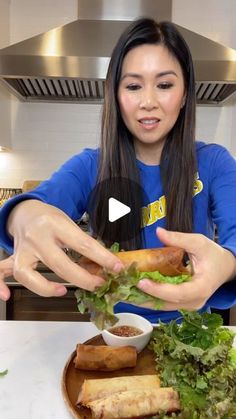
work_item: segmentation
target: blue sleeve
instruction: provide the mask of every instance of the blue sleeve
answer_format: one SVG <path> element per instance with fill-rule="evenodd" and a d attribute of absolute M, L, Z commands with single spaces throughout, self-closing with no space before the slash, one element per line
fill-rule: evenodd
<path fill-rule="evenodd" d="M 223 310 L 228 309 L 235 306 L 236 304 L 236 278 L 234 278 L 234 279 L 224 284 L 219 288 L 215 291 L 215 292 L 209 299 L 207 303 L 209 307 L 218 309 Z"/>
<path fill-rule="evenodd" d="M 236 161 L 224 147 L 218 146 L 214 146 L 217 151 L 212 162 L 211 170 L 210 189 L 210 210 L 213 221 L 217 227 L 219 239 L 219 244 L 232 252 L 236 257 Z"/>
<path fill-rule="evenodd" d="M 9 200 L 0 210 L 0 246 L 4 248 L 8 253 L 12 253 L 13 247 L 13 243 L 6 230 L 6 224 L 10 211 L 20 202 L 27 199 L 36 199 L 51 205 L 55 206 L 65 212 L 71 219 L 76 220 L 80 218 L 86 210 L 87 202 L 90 193 L 95 184 L 97 172 L 97 156 L 98 154 L 96 150 L 85 149 L 81 154 L 75 156 L 62 165 L 60 169 L 53 174 L 51 178 L 41 183 L 37 188 L 30 192 L 19 195 Z"/>
<path fill-rule="evenodd" d="M 216 224 L 219 238 L 218 242 L 223 247 L 231 251 L 236 257 L 236 161 L 224 147 L 215 145 L 212 151 L 214 154 L 214 158 L 212 162 L 211 171 L 210 196 L 210 209 L 213 221 Z M 211 297 L 208 301 L 208 304 L 213 308 L 224 309 L 228 309 L 236 304 L 236 277 L 233 280 L 222 285 Z"/>

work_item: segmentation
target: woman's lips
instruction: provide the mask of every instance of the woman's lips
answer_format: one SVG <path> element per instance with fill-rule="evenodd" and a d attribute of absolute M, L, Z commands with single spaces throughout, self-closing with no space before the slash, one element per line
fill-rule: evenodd
<path fill-rule="evenodd" d="M 143 118 L 139 120 L 139 122 L 142 126 L 144 129 L 149 130 L 150 130 L 157 127 L 160 121 L 160 119 L 156 118 Z"/>

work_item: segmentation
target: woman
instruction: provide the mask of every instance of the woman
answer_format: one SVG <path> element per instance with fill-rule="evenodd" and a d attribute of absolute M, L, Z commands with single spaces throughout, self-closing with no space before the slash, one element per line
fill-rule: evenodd
<path fill-rule="evenodd" d="M 2 280 L 13 272 L 16 280 L 31 290 L 43 296 L 60 296 L 67 292 L 63 285 L 49 282 L 35 270 L 38 260 L 42 261 L 59 276 L 70 283 L 92 291 L 97 286 L 103 283 L 102 279 L 90 274 L 72 262 L 63 251 L 64 247 L 72 248 L 108 269 L 117 272 L 122 268 L 121 263 L 93 238 L 85 234 L 72 220 L 78 219 L 88 209 L 90 193 L 96 185 L 91 218 L 94 233 L 108 245 L 117 240 L 118 229 L 101 216 L 105 211 L 106 199 L 112 191 L 114 178 L 118 189 L 125 195 L 133 193 L 129 181 L 142 186 L 148 199 L 142 203 L 142 194 L 138 192 L 132 198 L 138 209 L 142 206 L 142 220 L 138 210 L 139 235 L 135 232 L 128 242 L 120 235 L 121 247 L 126 249 L 170 245 L 182 247 L 188 252 L 195 272 L 191 281 L 180 285 L 156 284 L 149 280 L 140 281 L 139 286 L 142 290 L 164 300 L 163 311 L 156 311 L 145 308 L 119 303 L 115 311 L 135 311 L 153 321 L 162 320 L 167 321 L 178 316 L 178 308 L 206 310 L 210 306 L 225 308 L 234 304 L 236 300 L 235 283 L 233 279 L 236 273 L 236 162 L 222 146 L 195 143 L 195 85 L 192 59 L 187 45 L 172 23 L 156 23 L 146 18 L 135 21 L 121 36 L 112 54 L 106 81 L 100 150 L 86 150 L 63 165 L 61 169 L 31 193 L 19 196 L 8 202 L 1 212 L 1 245 L 11 252 L 14 237 L 14 254 L 0 265 L 0 298 L 9 299 L 9 290 Z M 214 224 L 218 227 L 219 245 L 213 242 Z M 128 179 L 128 183 L 124 186 L 121 179 Z"/>

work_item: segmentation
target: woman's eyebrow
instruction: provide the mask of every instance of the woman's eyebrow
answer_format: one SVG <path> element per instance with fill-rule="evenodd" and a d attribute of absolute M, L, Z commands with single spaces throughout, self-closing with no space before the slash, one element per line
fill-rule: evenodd
<path fill-rule="evenodd" d="M 164 71 L 157 73 L 155 77 L 158 78 L 168 75 L 173 75 L 177 77 L 178 77 L 176 72 L 172 70 L 167 70 L 165 71 Z M 122 80 L 126 78 L 131 77 L 139 79 L 141 79 L 144 77 L 140 74 L 136 73 L 133 73 L 129 72 L 131 73 L 126 73 L 121 77 L 121 81 Z"/>
<path fill-rule="evenodd" d="M 143 78 L 142 75 L 135 73 L 126 73 L 121 77 L 121 81 L 122 80 L 126 78 L 131 77 L 141 79 Z"/>
<path fill-rule="evenodd" d="M 162 77 L 168 75 L 173 75 L 177 77 L 178 77 L 176 72 L 172 70 L 168 70 L 164 71 L 159 73 L 158 72 L 156 76 L 157 78 Z"/>

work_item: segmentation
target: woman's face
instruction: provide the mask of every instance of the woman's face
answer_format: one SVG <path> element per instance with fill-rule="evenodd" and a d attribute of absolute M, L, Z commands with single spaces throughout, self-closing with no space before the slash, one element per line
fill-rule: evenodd
<path fill-rule="evenodd" d="M 125 124 L 134 137 L 137 156 L 141 157 L 149 152 L 155 152 L 160 155 L 162 149 L 167 135 L 174 125 L 177 119 L 181 108 L 184 104 L 185 96 L 184 80 L 181 67 L 176 58 L 170 54 L 168 50 L 162 45 L 145 44 L 137 47 L 128 52 L 123 62 L 121 78 L 118 89 L 118 99 L 122 117 Z"/>

